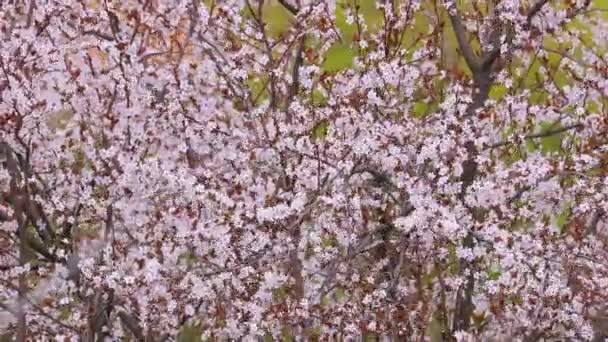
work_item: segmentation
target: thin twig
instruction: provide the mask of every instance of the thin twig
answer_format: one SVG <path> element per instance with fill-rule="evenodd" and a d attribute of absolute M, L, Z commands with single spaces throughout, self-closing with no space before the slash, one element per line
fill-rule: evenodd
<path fill-rule="evenodd" d="M 29 298 L 24 295 L 19 297 L 25 300 L 43 316 L 47 318 L 62 327 L 75 332 L 80 333 L 80 330 L 72 326 L 66 324 L 48 313 Z M 13 285 L 8 281 L 2 279 L 3 284 L 12 290 L 19 291 L 19 289 Z"/>
<path fill-rule="evenodd" d="M 540 138 L 544 138 L 569 131 L 575 129 L 579 129 L 585 126 L 581 123 L 573 124 L 539 133 L 530 134 L 523 137 L 524 141 L 525 140 Z M 485 147 L 485 149 L 492 149 L 504 146 L 512 142 L 509 140 L 505 140 Z"/>

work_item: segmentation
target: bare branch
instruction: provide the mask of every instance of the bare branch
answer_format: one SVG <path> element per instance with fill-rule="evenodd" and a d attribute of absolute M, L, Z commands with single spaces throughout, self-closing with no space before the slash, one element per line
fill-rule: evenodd
<path fill-rule="evenodd" d="M 296 95 L 299 89 L 299 70 L 302 64 L 303 60 L 302 54 L 304 49 L 305 42 L 305 38 L 304 36 L 300 38 L 300 42 L 297 49 L 296 53 L 293 67 L 292 72 L 292 82 L 291 86 L 289 90 L 289 96 L 288 101 L 290 102 L 292 98 Z"/>
<path fill-rule="evenodd" d="M 48 260 L 52 262 L 57 262 L 57 260 L 56 256 L 51 253 L 46 245 L 42 243 L 33 237 L 27 236 L 25 240 L 21 242 L 34 251 L 41 255 Z"/>
<path fill-rule="evenodd" d="M 0 302 L 0 309 L 4 310 L 4 311 L 8 312 L 13 315 L 13 316 L 18 317 L 18 312 L 14 310 L 11 306 L 6 304 L 2 302 Z"/>
<path fill-rule="evenodd" d="M 481 68 L 486 68 L 490 66 L 500 55 L 500 47 L 496 47 L 486 55 L 481 64 Z"/>
<path fill-rule="evenodd" d="M 97 37 L 103 40 L 110 41 L 114 41 L 114 37 L 110 36 L 110 35 L 97 30 L 86 30 L 82 32 L 85 35 L 92 35 Z"/>
<path fill-rule="evenodd" d="M 124 311 L 119 311 L 118 316 L 123 324 L 127 327 L 128 330 L 132 332 L 135 337 L 138 341 L 144 341 L 145 339 L 143 333 L 143 331 L 139 324 L 137 319 Z"/>
<path fill-rule="evenodd" d="M 28 11 L 26 22 L 26 27 L 31 27 L 33 20 L 34 9 L 36 8 L 36 4 L 35 0 L 30 0 L 30 5 Z"/>
<path fill-rule="evenodd" d="M 450 20 L 455 33 L 457 38 L 458 44 L 467 64 L 473 73 L 477 73 L 480 68 L 480 64 L 477 57 L 473 51 L 467 37 L 466 30 L 462 23 L 459 12 L 455 3 L 453 3 L 454 8 L 453 10 L 454 12 L 449 14 Z"/>
<path fill-rule="evenodd" d="M 107 323 L 114 304 L 114 292 L 110 290 L 107 301 L 103 299 L 103 295 L 100 291 L 94 296 L 92 306 L 92 313 L 89 314 L 89 319 L 88 323 L 89 327 L 88 333 L 90 334 L 91 340 L 100 340 L 103 334 L 102 329 Z"/>
<path fill-rule="evenodd" d="M 0 222 L 6 221 L 10 221 L 11 219 L 7 212 L 1 209 L 0 210 Z"/>
<path fill-rule="evenodd" d="M 544 46 L 540 46 L 540 50 L 541 49 L 548 52 L 557 54 L 566 59 L 568 59 L 578 64 L 583 67 L 588 68 L 591 66 L 583 61 L 579 60 L 573 56 L 564 51 L 559 50 L 550 48 Z"/>
<path fill-rule="evenodd" d="M 532 6 L 528 12 L 527 17 L 527 23 L 528 27 L 530 25 L 532 20 L 542 9 L 549 1 L 550 0 L 539 0 Z"/>
<path fill-rule="evenodd" d="M 454 315 L 452 331 L 454 332 L 459 331 L 467 331 L 470 326 L 470 319 L 472 315 L 474 307 L 472 299 L 475 282 L 474 273 L 470 266 L 469 262 L 463 261 L 463 266 L 462 270 L 464 271 L 468 270 L 469 273 L 464 287 L 459 289 L 456 301 L 456 308 Z M 470 234 L 466 237 L 463 245 L 468 248 L 472 248 L 474 244 L 473 235 Z"/>
<path fill-rule="evenodd" d="M 600 221 L 603 217 L 605 213 L 603 209 L 599 209 L 595 210 L 589 224 L 587 228 L 587 234 L 594 235 L 597 231 L 597 227 Z"/>
<path fill-rule="evenodd" d="M 398 260 L 395 265 L 394 269 L 392 270 L 391 277 L 391 284 L 388 292 L 394 296 L 396 290 L 399 283 L 399 278 L 405 262 L 405 253 L 407 249 L 406 241 L 403 237 L 400 246 L 400 251 L 398 256 Z"/>
<path fill-rule="evenodd" d="M 564 132 L 574 129 L 578 129 L 583 127 L 583 123 L 577 123 L 558 128 L 544 132 L 532 134 L 526 136 L 526 139 L 530 139 L 547 137 Z"/>
<path fill-rule="evenodd" d="M 291 14 L 296 15 L 299 11 L 300 10 L 285 0 L 278 0 L 279 3 L 288 10 Z"/>
<path fill-rule="evenodd" d="M 524 140 L 532 139 L 549 137 L 558 134 L 566 132 L 575 129 L 579 129 L 585 126 L 581 123 L 577 123 L 557 128 L 538 133 L 530 134 L 523 137 Z M 486 149 L 492 149 L 507 145 L 511 142 L 509 140 L 505 140 L 488 146 L 487 145 Z"/>
<path fill-rule="evenodd" d="M 78 329 L 72 326 L 66 324 L 45 311 L 45 310 L 25 295 L 19 297 L 24 300 L 35 309 L 41 315 L 52 321 L 60 326 L 64 328 L 75 332 L 80 333 Z M 14 290 L 18 291 L 20 290 L 9 282 L 10 281 L 1 280 L 5 286 Z M 2 304 L 0 307 L 6 307 L 6 304 Z M 18 313 L 20 312 L 15 312 Z"/>
<path fill-rule="evenodd" d="M 27 262 L 27 250 L 25 242 L 27 239 L 27 230 L 26 228 L 29 220 L 26 215 L 21 221 L 18 231 L 20 243 L 19 250 L 19 262 L 21 266 L 25 265 Z M 26 312 L 23 301 L 20 300 L 17 321 L 17 342 L 25 342 L 27 338 L 27 319 Z M 19 299 L 26 298 L 27 286 L 27 280 L 24 273 L 20 273 L 18 281 L 19 285 L 17 289 Z"/>

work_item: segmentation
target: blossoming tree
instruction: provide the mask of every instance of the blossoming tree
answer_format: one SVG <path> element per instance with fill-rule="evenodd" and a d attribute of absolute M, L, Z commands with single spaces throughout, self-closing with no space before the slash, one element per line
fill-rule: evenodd
<path fill-rule="evenodd" d="M 608 116 L 607 2 L 584 0 L 342 0 L 204 0 L 88 1 L 30 0 L 0 6 L 0 332 L 18 341 L 35 340 L 316 340 L 385 339 L 397 341 L 475 341 L 601 340 L 608 335 L 608 230 L 604 222 L 608 207 Z"/>

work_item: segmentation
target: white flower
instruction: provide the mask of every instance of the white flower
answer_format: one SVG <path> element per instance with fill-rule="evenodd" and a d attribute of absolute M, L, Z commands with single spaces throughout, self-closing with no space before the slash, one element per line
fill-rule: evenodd
<path fill-rule="evenodd" d="M 187 304 L 185 308 L 185 314 L 188 316 L 193 316 L 195 312 L 194 308 L 191 304 Z"/>
<path fill-rule="evenodd" d="M 352 25 L 353 24 L 355 19 L 353 15 L 351 14 L 349 14 L 346 18 L 346 22 L 348 25 Z"/>
<path fill-rule="evenodd" d="M 272 289 L 280 287 L 282 284 L 288 278 L 284 275 L 281 275 L 274 272 L 272 272 L 268 271 L 264 273 L 264 282 L 266 286 L 268 289 Z"/>
<path fill-rule="evenodd" d="M 466 332 L 462 331 L 456 331 L 454 334 L 454 336 L 457 342 L 470 342 L 474 341 L 474 339 L 472 335 Z"/>

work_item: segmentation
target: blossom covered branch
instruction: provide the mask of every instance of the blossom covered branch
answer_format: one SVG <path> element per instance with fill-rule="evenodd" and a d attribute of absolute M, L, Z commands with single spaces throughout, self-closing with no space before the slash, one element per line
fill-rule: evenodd
<path fill-rule="evenodd" d="M 595 340 L 607 337 L 606 317 L 608 176 L 607 118 L 608 74 L 605 40 L 608 25 L 593 1 L 334 1 L 316 0 L 254 1 L 36 1 L 8 4 L 0 10 L 0 272 L 0 334 L 19 340 L 170 340 L 199 337 L 209 340 L 305 339 L 328 340 L 359 338 L 448 341 L 499 340 Z"/>

